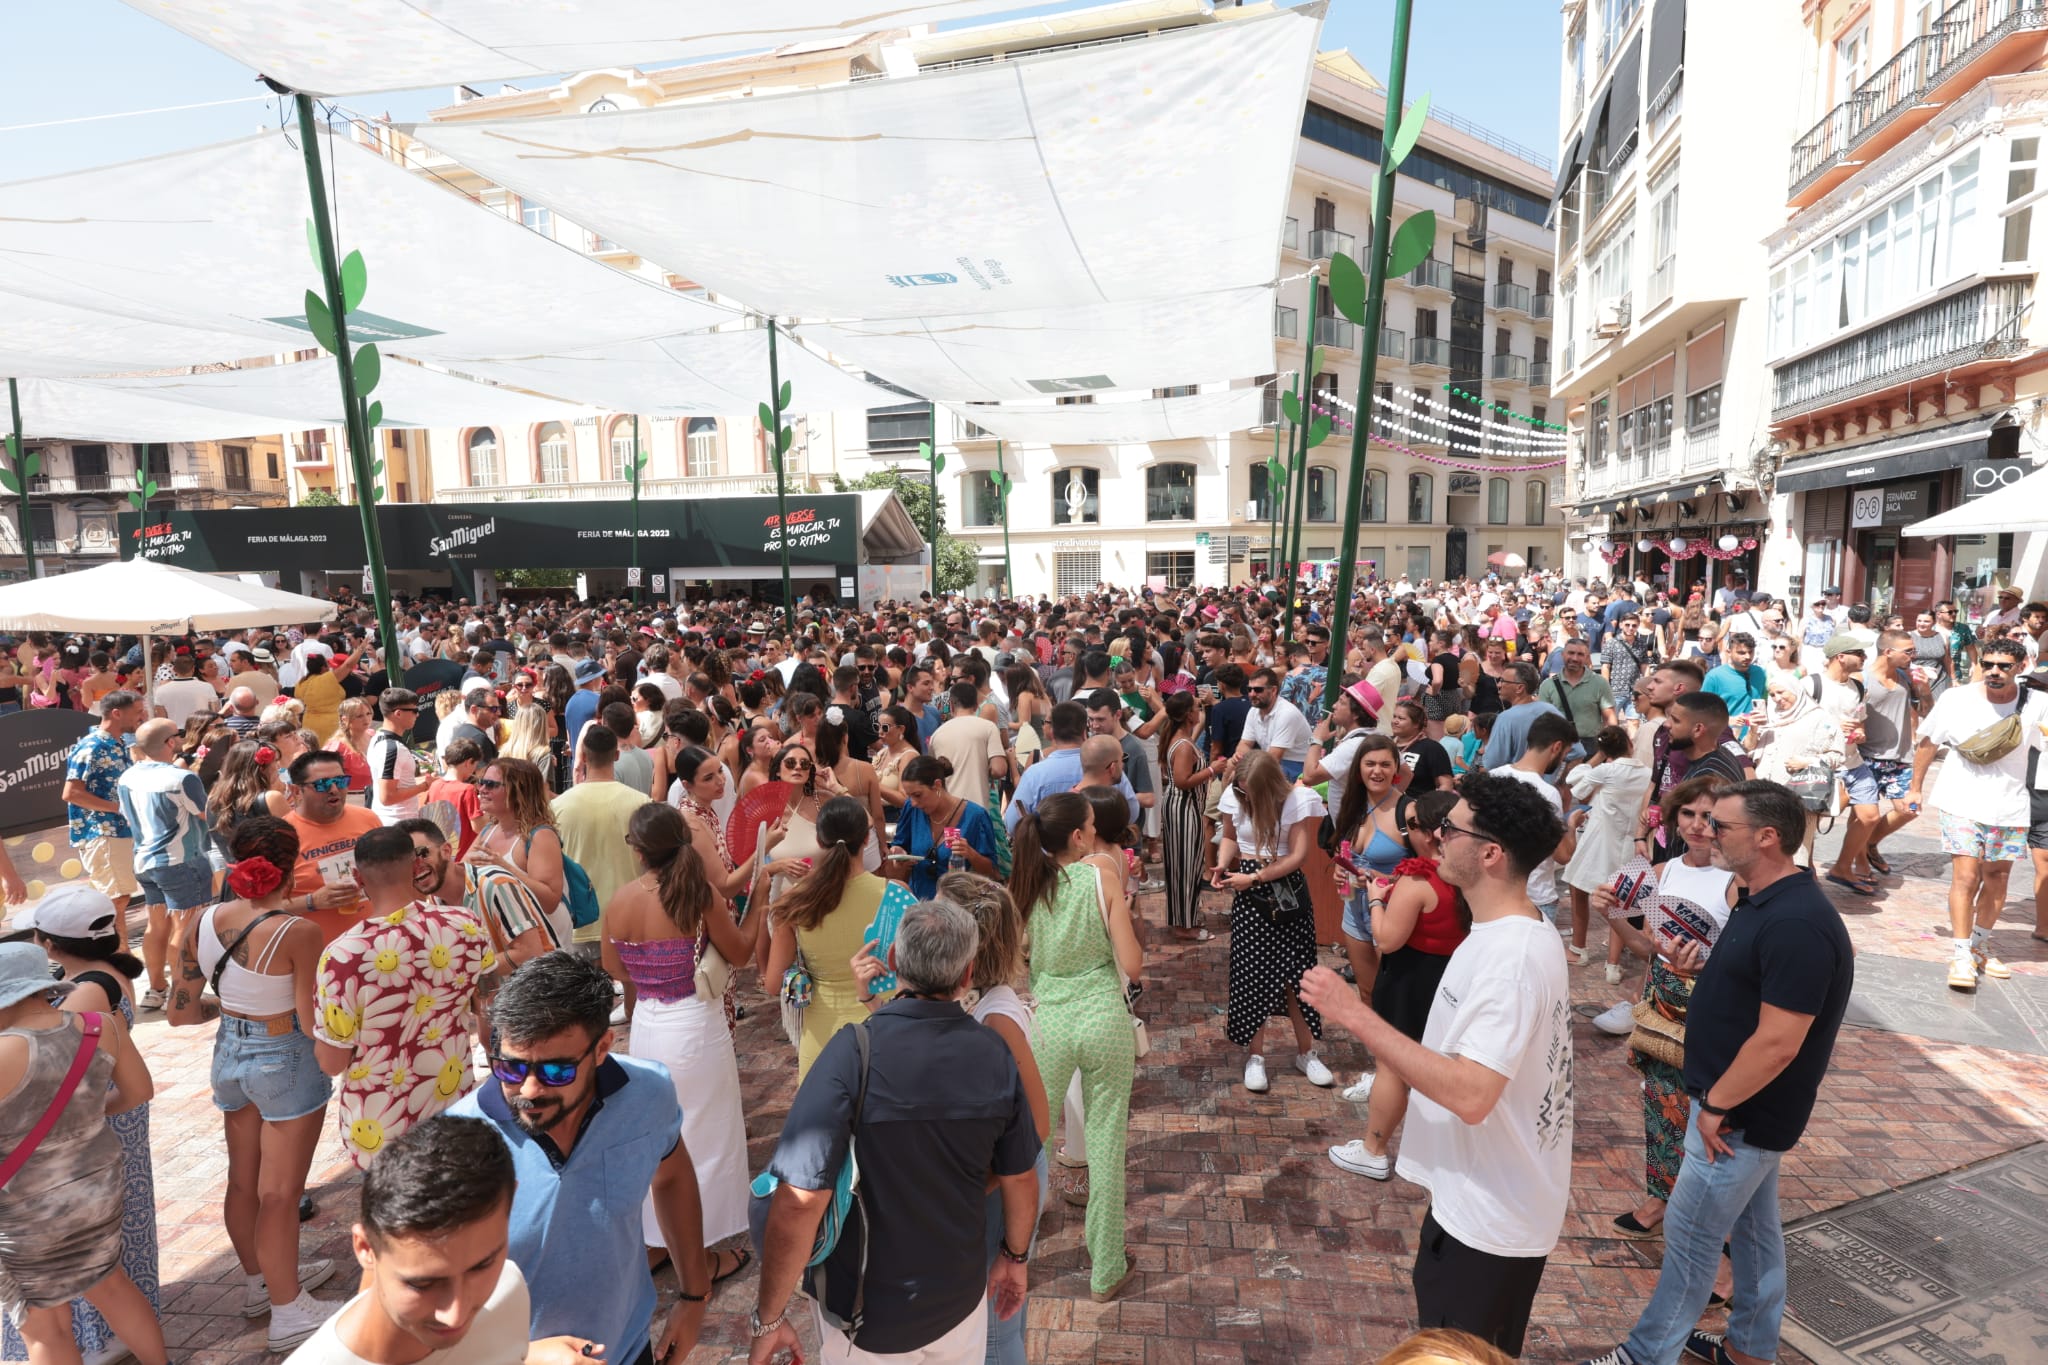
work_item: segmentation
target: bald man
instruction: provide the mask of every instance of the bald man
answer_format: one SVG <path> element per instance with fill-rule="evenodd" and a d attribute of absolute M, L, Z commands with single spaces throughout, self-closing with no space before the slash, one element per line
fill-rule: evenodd
<path fill-rule="evenodd" d="M 253 738 L 260 723 L 260 714 L 263 704 L 254 689 L 244 686 L 233 688 L 228 694 L 226 710 L 222 717 L 222 723 L 236 734 L 237 740 Z"/>
<path fill-rule="evenodd" d="M 168 988 L 167 963 L 197 913 L 210 903 L 214 877 L 206 853 L 206 791 L 197 774 L 170 762 L 181 727 L 165 717 L 143 721 L 132 740 L 133 763 L 119 778 L 116 799 L 133 835 L 135 876 L 144 897 L 147 916 L 143 956 L 150 984 L 141 1001 L 144 1009 L 162 1009 Z"/>

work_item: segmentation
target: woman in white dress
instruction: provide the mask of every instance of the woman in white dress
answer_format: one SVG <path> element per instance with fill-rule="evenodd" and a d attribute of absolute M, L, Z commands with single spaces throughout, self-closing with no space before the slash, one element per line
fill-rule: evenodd
<path fill-rule="evenodd" d="M 1590 761 L 1571 770 L 1566 780 L 1574 799 L 1586 807 L 1571 817 L 1579 835 L 1576 850 L 1558 876 L 1571 893 L 1571 940 L 1569 950 L 1580 966 L 1590 961 L 1586 943 L 1590 916 L 1590 893 L 1608 884 L 1632 855 L 1635 824 L 1652 777 L 1647 767 L 1631 756 L 1631 741 L 1625 728 L 1607 725 L 1596 736 Z M 1611 952 L 1609 960 L 1618 964 L 1620 958 Z"/>

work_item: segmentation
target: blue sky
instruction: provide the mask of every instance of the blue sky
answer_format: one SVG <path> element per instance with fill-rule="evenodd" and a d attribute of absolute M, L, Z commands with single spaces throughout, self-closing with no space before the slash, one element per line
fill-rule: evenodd
<path fill-rule="evenodd" d="M 143 156 L 246 134 L 277 119 L 274 101 L 16 131 L 18 125 L 245 97 L 263 93 L 246 68 L 116 0 L 63 0 L 51 4 L 14 6 L 6 21 L 8 47 L 15 58 L 0 89 L 0 180 L 10 181 Z M 1521 143 L 1550 152 L 1555 145 L 1558 24 L 1556 7 L 1542 0 L 1417 0 L 1410 52 L 1409 95 L 1429 92 L 1435 103 Z M 1368 70 L 1385 77 L 1392 20 L 1392 0 L 1332 0 L 1323 38 L 1325 48 L 1347 47 Z M 364 96 L 347 102 L 360 113 L 413 119 L 448 100 L 447 89 Z"/>

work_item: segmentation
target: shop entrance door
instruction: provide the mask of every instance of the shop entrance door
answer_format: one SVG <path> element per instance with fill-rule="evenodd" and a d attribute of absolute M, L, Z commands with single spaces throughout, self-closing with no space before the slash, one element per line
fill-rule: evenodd
<path fill-rule="evenodd" d="M 1890 530 L 1865 531 L 1865 542 L 1862 556 L 1866 572 L 1865 598 L 1872 608 L 1873 616 L 1880 620 L 1895 610 L 1893 603 L 1898 588 L 1896 559 L 1899 539 L 1897 532 Z"/>

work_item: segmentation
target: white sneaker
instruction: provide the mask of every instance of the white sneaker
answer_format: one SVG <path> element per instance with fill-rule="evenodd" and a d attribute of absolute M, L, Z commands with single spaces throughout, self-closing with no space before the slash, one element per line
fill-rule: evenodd
<path fill-rule="evenodd" d="M 1335 1084 L 1335 1076 L 1313 1050 L 1305 1053 L 1297 1053 L 1294 1058 L 1293 1066 L 1305 1075 L 1313 1085 L 1326 1088 Z"/>
<path fill-rule="evenodd" d="M 1623 978 L 1621 965 L 1617 963 L 1607 963 L 1604 970 L 1605 981 L 1611 985 L 1620 984 Z"/>
<path fill-rule="evenodd" d="M 271 1310 L 267 1285 L 263 1275 L 246 1277 L 245 1297 L 241 1314 L 246 1318 L 259 1318 Z M 297 1267 L 301 1294 L 323 1286 L 332 1276 L 335 1268 L 332 1259 L 322 1258 L 302 1263 Z"/>
<path fill-rule="evenodd" d="M 1590 964 L 1592 960 L 1591 949 L 1584 947 L 1576 947 L 1566 944 L 1566 950 L 1568 957 L 1578 966 L 1582 967 Z"/>
<path fill-rule="evenodd" d="M 1265 1093 L 1269 1088 L 1269 1081 L 1263 1057 L 1257 1053 L 1248 1057 L 1244 1073 L 1244 1087 L 1252 1093 Z"/>
<path fill-rule="evenodd" d="M 1376 1076 L 1376 1072 L 1367 1072 L 1361 1074 L 1358 1080 L 1341 1092 L 1340 1097 L 1347 1102 L 1362 1103 L 1368 1101 Z"/>
<path fill-rule="evenodd" d="M 1626 1036 L 1634 1030 L 1633 1002 L 1624 1000 L 1617 1003 L 1591 1020 L 1593 1027 L 1606 1034 L 1617 1036 Z"/>
<path fill-rule="evenodd" d="M 1947 980 L 1949 988 L 1960 991 L 1975 991 L 1978 986 L 1978 971 L 1972 954 L 1966 950 L 1953 954 Z"/>
<path fill-rule="evenodd" d="M 1390 1180 L 1392 1172 L 1392 1158 L 1388 1155 L 1374 1155 L 1366 1149 L 1361 1139 L 1354 1139 L 1344 1144 L 1327 1148 L 1329 1159 L 1341 1169 L 1378 1181 Z"/>
<path fill-rule="evenodd" d="M 140 1000 L 140 1007 L 145 1010 L 162 1010 L 166 1004 L 166 992 L 150 986 L 143 993 Z"/>
<path fill-rule="evenodd" d="M 279 1353 L 289 1352 L 315 1334 L 327 1318 L 342 1307 L 341 1303 L 328 1303 L 315 1300 L 303 1289 L 292 1303 L 272 1308 L 266 1342 L 270 1352 Z"/>

